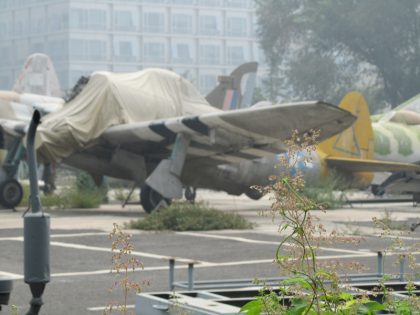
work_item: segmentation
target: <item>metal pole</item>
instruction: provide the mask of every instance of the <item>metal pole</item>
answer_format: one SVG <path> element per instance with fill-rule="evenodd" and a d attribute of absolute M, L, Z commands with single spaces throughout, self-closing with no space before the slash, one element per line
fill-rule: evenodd
<path fill-rule="evenodd" d="M 188 266 L 188 290 L 191 291 L 194 289 L 194 282 L 193 277 L 194 263 L 189 263 Z"/>
<path fill-rule="evenodd" d="M 171 292 L 174 288 L 174 281 L 175 263 L 175 259 L 171 258 L 170 260 L 169 258 L 169 289 Z"/>
<path fill-rule="evenodd" d="M 380 251 L 378 251 L 377 254 L 377 269 L 378 275 L 379 277 L 383 277 L 383 271 L 384 273 L 383 269 L 384 265 L 383 267 L 383 253 Z"/>
<path fill-rule="evenodd" d="M 27 139 L 27 148 L 31 197 L 30 198 L 32 212 L 25 214 L 24 219 L 24 281 L 29 285 L 33 297 L 30 302 L 30 308 L 26 315 L 34 315 L 38 314 L 43 303 L 42 296 L 46 285 L 50 280 L 50 219 L 49 215 L 43 212 L 41 205 L 39 194 L 37 170 L 37 165 L 35 149 L 35 135 L 37 127 L 40 122 L 40 113 L 35 111 L 28 130 Z"/>

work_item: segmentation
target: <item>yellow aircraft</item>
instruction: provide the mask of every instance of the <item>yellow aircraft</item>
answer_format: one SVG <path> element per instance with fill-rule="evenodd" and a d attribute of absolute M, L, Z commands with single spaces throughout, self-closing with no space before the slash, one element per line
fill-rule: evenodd
<path fill-rule="evenodd" d="M 388 157 L 390 156 L 395 158 L 395 155 L 385 155 L 381 154 L 381 142 L 383 142 L 383 129 L 387 131 L 396 143 L 395 148 L 401 147 L 401 142 L 406 140 L 400 134 L 400 128 L 394 124 L 400 124 L 401 128 L 405 126 L 404 122 L 372 123 L 367 103 L 364 97 L 359 92 L 350 92 L 340 102 L 339 107 L 348 111 L 358 118 L 352 126 L 341 133 L 324 141 L 317 146 L 317 150 L 313 158 L 313 163 L 308 167 L 300 167 L 301 171 L 319 176 L 310 176 L 307 178 L 318 180 L 320 176 L 325 176 L 333 169 L 339 174 L 344 176 L 349 179 L 352 187 L 362 188 L 366 188 L 371 185 L 374 178 L 374 173 L 381 172 L 420 172 L 420 165 L 415 164 L 413 159 L 411 162 L 404 159 L 393 160 Z M 393 125 L 391 129 L 390 124 Z"/>

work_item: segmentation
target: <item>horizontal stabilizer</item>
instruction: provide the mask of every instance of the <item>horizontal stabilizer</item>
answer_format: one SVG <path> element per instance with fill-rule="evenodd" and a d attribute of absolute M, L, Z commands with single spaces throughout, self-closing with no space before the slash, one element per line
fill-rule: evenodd
<path fill-rule="evenodd" d="M 413 171 L 420 172 L 420 165 L 408 163 L 390 162 L 368 159 L 336 158 L 338 157 L 329 157 L 325 159 L 329 167 L 330 166 L 338 168 L 346 171 L 353 172 L 388 172 L 409 171 Z"/>

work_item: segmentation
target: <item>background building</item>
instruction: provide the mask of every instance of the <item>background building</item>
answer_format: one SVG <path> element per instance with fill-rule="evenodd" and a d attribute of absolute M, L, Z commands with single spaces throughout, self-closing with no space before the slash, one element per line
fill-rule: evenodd
<path fill-rule="evenodd" d="M 253 0 L 99 0 L 93 1 L 77 0 L 0 0 L 0 89 L 10 89 L 27 56 L 35 52 L 42 52 L 51 56 L 64 91 L 72 87 L 80 76 L 88 74 L 95 70 L 106 70 L 120 72 L 136 71 L 149 67 L 163 67 L 173 70 L 189 78 L 204 94 L 217 84 L 217 75 L 229 73 L 237 65 L 247 61 L 260 61 L 261 54 L 255 35 L 256 20 Z"/>

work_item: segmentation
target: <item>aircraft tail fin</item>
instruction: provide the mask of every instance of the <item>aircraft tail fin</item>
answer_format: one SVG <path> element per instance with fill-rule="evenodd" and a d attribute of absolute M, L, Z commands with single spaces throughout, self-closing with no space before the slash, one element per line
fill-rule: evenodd
<path fill-rule="evenodd" d="M 319 149 L 328 157 L 337 158 L 368 159 L 373 159 L 374 153 L 373 130 L 368 106 L 364 97 L 359 92 L 349 92 L 342 100 L 339 105 L 339 107 L 348 111 L 358 118 L 352 126 L 341 133 L 324 141 L 319 145 Z"/>
<path fill-rule="evenodd" d="M 57 97 L 61 97 L 60 85 L 54 67 L 50 58 L 44 54 L 36 53 L 29 56 L 25 62 L 23 67 L 12 90 L 20 94 L 25 93 L 36 94 Z"/>
<path fill-rule="evenodd" d="M 250 107 L 252 103 L 253 94 L 256 82 L 256 74 L 258 67 L 258 63 L 254 62 L 250 62 L 241 65 L 237 68 L 228 76 L 219 76 L 218 80 L 219 84 L 206 96 L 206 100 L 213 106 L 220 109 L 227 110 Z"/>

